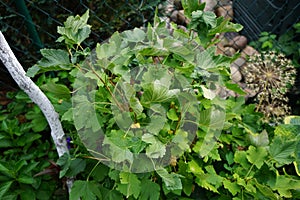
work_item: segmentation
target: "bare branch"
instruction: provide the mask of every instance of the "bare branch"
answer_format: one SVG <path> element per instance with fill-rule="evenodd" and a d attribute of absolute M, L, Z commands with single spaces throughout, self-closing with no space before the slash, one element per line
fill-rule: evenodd
<path fill-rule="evenodd" d="M 16 82 L 21 89 L 28 95 L 33 102 L 37 104 L 43 113 L 51 129 L 51 135 L 55 144 L 59 157 L 65 153 L 69 154 L 69 150 L 68 150 L 64 132 L 60 121 L 59 116 L 56 112 L 53 106 L 49 100 L 46 96 L 34 82 L 28 77 L 27 77 L 25 72 L 23 68 L 15 56 L 7 42 L 1 31 L 0 32 L 0 59 L 3 63 L 9 72 L 12 77 Z M 72 186 L 72 181 L 71 178 L 68 182 L 69 192 Z"/>

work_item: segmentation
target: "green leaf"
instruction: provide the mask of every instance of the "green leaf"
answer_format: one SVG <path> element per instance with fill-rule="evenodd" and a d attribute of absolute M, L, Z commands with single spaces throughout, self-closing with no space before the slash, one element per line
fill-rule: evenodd
<path fill-rule="evenodd" d="M 9 177 L 14 178 L 15 176 L 12 170 L 10 168 L 9 170 L 9 165 L 8 167 L 6 163 L 1 164 L 3 163 L 0 163 L 0 173 L 1 173 Z"/>
<path fill-rule="evenodd" d="M 142 136 L 142 140 L 147 143 L 150 144 L 146 149 L 146 155 L 150 158 L 161 158 L 165 155 L 166 151 L 166 148 L 164 144 L 160 141 L 159 140 L 156 136 L 149 134 L 145 134 Z"/>
<path fill-rule="evenodd" d="M 204 128 L 206 130 L 205 128 L 207 128 L 211 129 L 209 134 L 213 134 L 213 130 L 218 130 L 222 129 L 224 124 L 225 118 L 225 110 L 224 110 L 221 108 L 210 108 L 212 109 L 205 110 L 200 112 L 200 118 L 199 122 L 200 126 Z M 207 132 L 209 132 L 208 130 Z"/>
<path fill-rule="evenodd" d="M 186 15 L 189 18 L 191 18 L 192 12 L 199 10 L 203 10 L 205 6 L 205 3 L 201 4 L 200 3 L 198 0 L 181 0 L 182 7 L 184 8 L 185 17 Z"/>
<path fill-rule="evenodd" d="M 144 92 L 141 99 L 141 104 L 145 106 L 145 107 L 149 107 L 152 103 L 161 103 L 171 101 L 176 95 L 179 91 L 180 90 L 176 89 L 171 90 L 167 87 L 161 82 L 159 80 L 155 80 L 154 83 L 148 84 L 143 87 L 144 91 Z"/>
<path fill-rule="evenodd" d="M 162 130 L 165 125 L 167 121 L 165 108 L 159 104 L 154 104 L 150 106 L 150 109 L 148 113 L 150 121 L 151 122 L 147 124 L 146 128 L 147 132 L 152 134 L 154 135 L 158 135 L 161 130 Z"/>
<path fill-rule="evenodd" d="M 208 12 L 204 12 L 200 11 L 203 13 L 199 15 L 197 14 L 195 14 L 195 16 L 199 16 L 201 15 L 203 22 L 210 27 L 213 28 L 217 25 L 216 16 L 214 12 L 206 11 Z M 195 12 L 197 13 L 197 11 Z"/>
<path fill-rule="evenodd" d="M 61 121 L 66 121 L 73 122 L 73 108 L 70 108 L 69 110 L 65 112 L 61 118 Z"/>
<path fill-rule="evenodd" d="M 81 158 L 77 158 L 75 159 L 71 159 L 68 171 L 67 170 L 66 176 L 71 177 L 75 176 L 81 172 L 85 170 L 86 164 L 86 160 L 80 159 Z"/>
<path fill-rule="evenodd" d="M 286 116 L 284 119 L 284 123 L 287 124 L 300 125 L 300 116 Z"/>
<path fill-rule="evenodd" d="M 60 42 L 65 41 L 66 44 L 71 46 L 76 44 L 79 45 L 87 38 L 91 32 L 91 26 L 87 24 L 87 23 L 89 16 L 89 10 L 88 10 L 80 17 L 79 15 L 73 16 L 68 17 L 66 21 L 65 23 L 64 21 L 64 27 L 60 27 L 60 25 L 57 29 L 57 32 L 63 36 L 59 37 L 57 41 Z"/>
<path fill-rule="evenodd" d="M 272 167 L 268 166 L 269 163 L 267 161 L 259 170 L 258 169 L 254 175 L 255 179 L 261 184 L 273 187 L 275 185 L 276 179 L 276 175 L 277 171 Z M 268 177 L 268 179 L 264 178 L 267 177 Z"/>
<path fill-rule="evenodd" d="M 224 188 L 228 189 L 230 193 L 234 196 L 239 192 L 241 191 L 241 187 L 235 182 L 231 182 L 230 180 L 226 179 L 224 179 L 223 182 Z"/>
<path fill-rule="evenodd" d="M 117 46 L 116 46 L 115 42 L 111 41 L 113 42 L 101 44 L 98 43 L 96 47 L 96 54 L 98 59 L 109 58 L 109 57 L 114 56 L 117 50 Z"/>
<path fill-rule="evenodd" d="M 24 146 L 28 144 L 30 144 L 34 141 L 42 137 L 42 135 L 38 133 L 27 133 L 18 140 L 17 143 L 18 146 Z M 44 130 L 43 128 L 42 130 Z"/>
<path fill-rule="evenodd" d="M 197 177 L 195 181 L 199 186 L 211 191 L 216 192 L 214 193 L 219 193 L 217 189 L 222 185 L 223 178 L 216 173 L 215 170 L 212 165 L 210 165 L 205 167 L 206 173 L 200 173 L 196 174 L 196 178 Z"/>
<path fill-rule="evenodd" d="M 188 164 L 188 172 L 192 172 L 194 174 L 203 174 L 204 172 L 202 168 L 200 166 L 195 160 L 191 160 Z"/>
<path fill-rule="evenodd" d="M 25 192 L 20 193 L 20 199 L 24 200 L 28 200 L 37 199 L 36 196 L 36 192 L 33 188 L 29 186 L 30 187 L 26 186 L 28 187 L 22 187 L 22 190 L 27 191 Z"/>
<path fill-rule="evenodd" d="M 233 158 L 234 158 L 233 154 L 231 151 L 229 152 L 225 155 L 227 161 L 229 165 L 232 165 L 234 162 Z"/>
<path fill-rule="evenodd" d="M 192 13 L 192 22 L 191 26 L 194 28 L 201 26 L 206 28 L 206 29 L 210 28 L 214 28 L 217 24 L 216 16 L 213 12 L 207 11 L 209 12 L 200 11 L 202 10 L 198 10 L 193 12 Z M 204 25 L 206 26 L 203 26 Z"/>
<path fill-rule="evenodd" d="M 4 195 L 9 189 L 11 186 L 13 182 L 14 181 L 10 181 L 2 183 L 0 185 L 0 199 L 2 199 Z"/>
<path fill-rule="evenodd" d="M 245 187 L 245 190 L 251 193 L 256 193 L 256 188 L 254 186 L 254 182 L 252 180 L 248 181 L 245 180 L 245 178 L 240 177 L 239 174 L 235 173 L 234 175 L 233 173 L 233 176 L 236 180 L 237 184 L 243 187 L 244 189 Z"/>
<path fill-rule="evenodd" d="M 133 163 L 133 154 L 130 150 L 126 148 L 122 148 L 113 143 L 108 137 L 105 137 L 104 142 L 103 140 L 103 145 L 107 144 L 108 146 L 109 144 L 109 150 L 110 156 L 114 162 L 118 163 L 122 162 L 127 161 L 131 164 Z"/>
<path fill-rule="evenodd" d="M 248 170 L 250 167 L 251 166 L 247 158 L 247 155 L 245 151 L 236 151 L 234 154 L 234 161 L 239 164 L 245 169 Z"/>
<path fill-rule="evenodd" d="M 60 157 L 59 158 L 56 163 L 58 165 L 61 167 L 59 178 L 62 178 L 67 172 L 67 171 L 69 168 L 71 161 L 70 155 L 66 153 L 65 153 Z"/>
<path fill-rule="evenodd" d="M 3 200 L 18 200 L 19 195 L 17 194 L 19 193 L 14 192 L 14 193 L 6 195 L 1 199 Z"/>
<path fill-rule="evenodd" d="M 48 125 L 48 123 L 40 109 L 38 109 L 34 111 L 30 111 L 25 114 L 27 115 L 25 115 L 28 120 L 31 120 L 32 130 L 35 132 L 40 132 L 44 130 L 45 130 Z"/>
<path fill-rule="evenodd" d="M 43 57 L 38 63 L 37 65 L 43 68 L 51 67 L 55 67 L 58 66 L 59 68 L 66 69 L 70 69 L 70 61 L 68 52 L 64 50 L 58 49 L 43 49 L 42 48 L 41 53 Z"/>
<path fill-rule="evenodd" d="M 97 165 L 93 170 L 91 173 L 91 175 L 95 180 L 100 181 L 104 180 L 108 175 L 109 168 L 106 165 L 97 163 L 96 165 Z"/>
<path fill-rule="evenodd" d="M 15 172 L 19 172 L 22 168 L 23 167 L 28 164 L 25 160 L 19 160 L 19 161 L 15 163 L 14 170 Z M 23 171 L 22 169 L 21 174 Z"/>
<path fill-rule="evenodd" d="M 243 26 L 239 24 L 235 24 L 229 21 L 230 20 L 225 20 L 223 19 L 225 18 L 221 17 L 217 19 L 217 26 L 209 30 L 209 35 L 215 35 L 219 33 L 232 32 L 238 32 L 242 30 L 243 28 Z"/>
<path fill-rule="evenodd" d="M 137 177 L 136 175 L 131 173 L 126 172 L 122 172 L 119 174 L 120 178 L 120 182 L 122 183 L 117 184 L 117 190 L 118 190 L 128 198 L 128 197 L 132 195 L 136 198 L 139 196 L 141 188 L 141 182 Z"/>
<path fill-rule="evenodd" d="M 33 184 L 35 181 L 33 177 L 28 175 L 22 174 L 17 178 L 17 180 L 18 182 L 26 184 Z"/>
<path fill-rule="evenodd" d="M 104 188 L 106 187 L 100 187 L 100 190 L 103 197 L 102 199 L 100 197 L 100 200 L 114 200 L 124 199 L 122 194 L 118 191 L 114 189 L 115 190 Z"/>
<path fill-rule="evenodd" d="M 119 177 L 120 171 L 115 170 L 111 168 L 108 174 L 109 177 L 113 180 L 117 182 L 119 182 L 120 176 Z"/>
<path fill-rule="evenodd" d="M 138 117 L 141 113 L 142 115 L 142 113 L 144 109 L 138 98 L 134 97 L 131 97 L 129 102 L 130 104 L 130 106 L 133 110 Z"/>
<path fill-rule="evenodd" d="M 94 132 L 101 130 L 95 111 L 94 103 L 89 100 L 88 98 L 94 98 L 89 96 L 81 95 L 77 95 L 73 97 L 73 105 L 75 105 L 73 109 L 74 124 L 77 130 L 79 130 L 83 128 L 87 129 L 91 127 Z"/>
<path fill-rule="evenodd" d="M 140 54 L 144 56 L 165 56 L 169 55 L 169 52 L 165 49 L 157 47 L 146 47 L 139 51 Z"/>
<path fill-rule="evenodd" d="M 56 96 L 57 98 L 66 99 L 70 99 L 71 95 L 70 95 L 71 93 L 69 89 L 64 85 L 55 83 L 51 81 L 52 82 L 49 82 L 41 86 L 40 86 L 42 90 L 49 92 Z"/>
<path fill-rule="evenodd" d="M 130 150 L 134 153 L 138 153 L 142 151 L 146 146 L 147 144 L 141 140 L 142 139 L 133 135 L 135 134 L 131 131 L 128 131 L 126 134 L 124 131 L 118 130 L 112 130 L 108 135 L 109 141 L 113 143 L 115 145 L 122 149 L 127 150 L 129 149 Z"/>
<path fill-rule="evenodd" d="M 174 152 L 174 149 L 172 149 L 172 155 L 177 155 L 175 156 L 179 155 L 178 156 L 182 154 L 182 153 L 190 148 L 190 143 L 191 143 L 188 138 L 188 132 L 184 131 L 180 129 L 176 131 L 175 135 L 172 140 L 172 141 L 175 145 L 178 149 L 179 147 L 179 151 L 177 150 L 179 152 Z"/>
<path fill-rule="evenodd" d="M 36 65 L 33 66 L 29 68 L 28 69 L 26 73 L 26 76 L 30 77 L 34 77 L 40 70 L 40 69 L 41 68 Z"/>
<path fill-rule="evenodd" d="M 217 24 L 216 16 L 213 12 L 207 11 L 209 12 L 204 12 L 200 10 L 199 10 L 192 12 L 192 19 L 190 23 L 190 28 L 193 30 L 197 31 L 201 44 L 205 48 L 207 47 L 213 38 L 215 36 L 210 36 L 209 37 L 208 32 L 211 28 L 215 28 Z"/>
<path fill-rule="evenodd" d="M 275 160 L 277 162 L 278 166 L 282 166 L 283 165 L 292 163 L 294 160 L 294 158 L 292 156 L 295 151 L 297 143 L 296 141 L 285 141 L 281 138 L 279 136 L 275 136 L 271 144 L 270 145 L 269 151 L 271 158 Z"/>
<path fill-rule="evenodd" d="M 170 175 L 166 169 L 158 169 L 160 170 L 156 170 L 157 174 L 161 177 L 167 189 L 172 191 L 173 190 L 181 190 L 182 188 L 182 184 L 180 179 L 180 175 L 179 174 L 171 173 Z"/>
<path fill-rule="evenodd" d="M 193 191 L 194 185 L 193 180 L 194 178 L 192 174 L 188 172 L 188 163 L 186 163 L 183 159 L 179 159 L 178 163 L 177 161 L 178 170 L 178 174 L 180 174 L 184 176 L 185 177 L 181 179 L 183 187 L 183 192 L 188 196 L 190 196 Z"/>
<path fill-rule="evenodd" d="M 136 43 L 144 40 L 146 36 L 146 34 L 143 30 L 136 28 L 132 30 L 125 31 L 121 33 L 124 38 L 125 41 L 134 42 Z"/>
<path fill-rule="evenodd" d="M 265 197 L 267 197 L 271 199 L 272 200 L 276 200 L 280 199 L 279 195 L 273 192 L 273 190 L 269 187 L 265 185 L 263 185 L 259 183 L 258 184 L 258 180 L 257 182 L 255 178 L 254 181 L 255 179 L 255 185 L 258 189 L 263 195 Z"/>
<path fill-rule="evenodd" d="M 142 80 L 143 78 L 143 84 L 147 85 L 154 82 L 155 80 L 159 81 L 161 85 L 163 85 L 168 88 L 171 85 L 172 77 L 170 73 L 171 73 L 165 66 L 161 65 L 156 65 L 154 66 L 150 65 L 150 66 L 145 69 L 146 68 L 142 68 L 142 70 L 147 70 L 143 75 Z"/>
<path fill-rule="evenodd" d="M 234 83 L 225 82 L 225 84 L 226 88 L 227 88 L 237 93 L 237 94 L 244 95 L 247 93 L 245 92 L 244 92 L 238 84 Z"/>
<path fill-rule="evenodd" d="M 197 64 L 194 70 L 194 76 L 198 77 L 205 77 L 209 76 L 208 71 L 209 70 L 215 69 L 218 67 L 222 66 L 229 67 L 231 62 L 233 58 L 228 57 L 221 55 L 215 55 L 216 47 L 210 47 L 205 50 L 201 52 L 196 55 L 196 60 Z M 218 74 L 216 75 L 219 75 L 219 71 L 217 71 Z M 202 71 L 205 70 L 207 71 Z"/>
<path fill-rule="evenodd" d="M 268 153 L 266 149 L 267 148 L 262 147 L 258 147 L 250 146 L 247 151 L 247 159 L 248 159 L 250 163 L 254 164 L 258 169 L 260 169 L 267 157 Z"/>
<path fill-rule="evenodd" d="M 178 121 L 179 119 L 177 115 L 176 110 L 174 108 L 172 108 L 170 109 L 169 110 L 167 113 L 167 117 L 171 120 L 174 121 Z"/>
<path fill-rule="evenodd" d="M 298 190 L 300 187 L 300 181 L 298 178 L 290 176 L 284 175 L 278 175 L 276 181 L 276 185 L 275 183 L 274 189 L 278 190 L 279 194 L 283 197 L 290 198 L 292 198 L 292 190 Z"/>
<path fill-rule="evenodd" d="M 202 89 L 203 95 L 204 97 L 211 100 L 216 97 L 216 93 L 213 91 L 207 88 L 203 85 L 200 85 L 201 89 Z"/>
<path fill-rule="evenodd" d="M 14 145 L 12 140 L 8 139 L 0 139 L 0 148 L 2 148 L 13 147 Z"/>
<path fill-rule="evenodd" d="M 23 167 L 25 168 L 20 168 L 19 171 L 20 169 L 23 173 L 27 174 L 30 173 L 34 170 L 36 170 L 38 165 L 42 164 L 41 163 L 39 160 L 39 162 L 35 162 L 31 161 L 31 163 L 26 162 L 26 166 Z"/>
<path fill-rule="evenodd" d="M 192 46 L 187 45 L 180 41 L 176 39 L 172 38 L 165 38 L 163 41 L 163 45 L 164 49 L 165 49 L 174 54 L 173 57 L 177 58 L 179 57 L 185 61 L 188 62 L 192 62 L 194 58 L 195 54 L 193 51 Z M 161 56 L 163 56 L 162 54 Z"/>
<path fill-rule="evenodd" d="M 251 143 L 256 146 L 259 147 L 259 146 L 264 147 L 269 145 L 269 139 L 268 134 L 266 130 L 263 130 L 261 133 L 257 134 L 255 134 L 249 133 L 248 136 Z"/>
<path fill-rule="evenodd" d="M 276 127 L 274 131 L 275 135 L 283 137 L 287 139 L 292 139 L 300 135 L 299 132 L 300 134 L 300 125 L 286 124 L 280 124 L 277 126 Z"/>
<path fill-rule="evenodd" d="M 152 182 L 152 181 L 147 179 L 143 179 L 143 181 L 141 183 L 141 190 L 139 199 L 142 200 L 159 200 L 160 194 L 160 186 L 156 183 Z"/>
<path fill-rule="evenodd" d="M 62 70 L 70 70 L 72 65 L 71 66 L 69 55 L 67 51 L 59 49 L 42 49 L 41 52 L 42 56 L 43 56 L 41 60 L 35 65 L 31 68 L 28 69 L 27 74 L 30 77 L 32 77 L 39 72 L 44 72 Z M 39 69 L 39 70 L 36 69 L 40 68 Z"/>
<path fill-rule="evenodd" d="M 296 156 L 295 154 L 296 159 L 294 164 L 295 164 L 297 174 L 300 176 L 300 142 L 298 142 L 296 148 L 295 152 Z"/>
<path fill-rule="evenodd" d="M 101 192 L 100 192 L 98 184 L 95 182 L 93 182 L 85 181 L 78 180 L 74 182 L 70 195 L 70 200 L 76 200 L 80 199 L 85 200 L 91 200 L 102 199 Z"/>
<path fill-rule="evenodd" d="M 189 175 L 189 179 L 186 175 L 185 178 L 182 179 L 183 191 L 187 196 L 190 196 L 192 193 L 194 188 L 193 177 L 192 175 Z"/>

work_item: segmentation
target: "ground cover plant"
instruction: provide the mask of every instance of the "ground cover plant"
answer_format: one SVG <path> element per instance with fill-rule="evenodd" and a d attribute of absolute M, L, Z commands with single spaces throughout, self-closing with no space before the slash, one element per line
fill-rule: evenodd
<path fill-rule="evenodd" d="M 295 67 L 299 67 L 299 60 L 300 56 L 299 52 L 299 48 L 300 42 L 299 44 L 300 37 L 299 32 L 300 34 L 300 22 L 298 22 L 289 30 L 285 33 L 283 34 L 278 36 L 274 34 L 266 32 L 262 32 L 258 41 L 255 41 L 251 42 L 251 45 L 260 50 L 268 51 L 273 50 L 284 53 L 287 56 L 292 60 Z"/>
<path fill-rule="evenodd" d="M 89 12 L 79 16 L 70 16 L 58 30 L 60 36 L 57 41 L 65 45 L 60 49 L 43 49 L 41 53 L 43 57 L 38 63 L 28 70 L 27 75 L 38 77 L 37 83 L 50 99 L 60 116 L 70 148 L 70 154 L 57 158 L 47 132 L 47 126 L 39 110 L 29 102 L 22 100 L 27 98 L 20 92 L 14 97 L 14 101 L 3 109 L 1 117 L 1 141 L 5 141 L 0 148 L 7 152 L 1 155 L 0 172 L 1 176 L 0 195 L 1 199 L 57 199 L 66 197 L 58 194 L 63 188 L 64 177 L 76 177 L 69 199 L 78 199 L 182 199 L 298 199 L 300 195 L 300 145 L 299 140 L 300 118 L 296 116 L 285 116 L 284 123 L 272 126 L 264 121 L 262 113 L 256 112 L 255 105 L 245 104 L 244 91 L 231 81 L 229 69 L 231 64 L 239 55 L 231 57 L 215 54 L 218 33 L 240 31 L 242 27 L 220 18 L 209 12 L 203 12 L 204 5 L 194 1 L 182 1 L 186 16 L 190 22 L 187 32 L 177 28 L 176 24 L 171 24 L 172 30 L 166 28 L 166 23 L 155 17 L 153 24 L 148 26 L 146 30 L 138 28 L 120 33 L 114 33 L 108 41 L 97 45 L 95 51 L 81 44 L 88 38 L 91 28 L 88 24 Z M 242 96 L 223 99 L 217 96 L 217 92 L 221 87 L 232 90 Z M 45 184 L 51 189 L 40 195 Z M 28 133 L 34 136 L 26 140 Z M 52 179 L 50 174 L 56 174 Z"/>

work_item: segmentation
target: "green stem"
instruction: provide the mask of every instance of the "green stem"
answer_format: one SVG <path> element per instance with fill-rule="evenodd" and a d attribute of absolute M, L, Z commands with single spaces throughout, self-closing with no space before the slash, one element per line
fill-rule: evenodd
<path fill-rule="evenodd" d="M 36 47 L 36 48 L 40 49 L 44 46 L 40 39 L 40 38 L 34 24 L 32 20 L 32 18 L 28 10 L 24 1 L 25 0 L 15 0 L 15 3 L 19 13 L 23 15 L 25 19 L 26 25 L 27 30 L 29 34 L 29 36 L 33 42 Z"/>
<path fill-rule="evenodd" d="M 89 63 L 89 66 L 92 71 L 96 76 L 104 85 L 105 87 L 108 91 L 112 97 L 116 104 L 122 111 L 124 110 L 123 106 L 119 103 L 112 92 L 109 87 L 106 83 L 96 71 Z"/>
<path fill-rule="evenodd" d="M 254 164 L 252 164 L 250 168 L 245 177 L 245 179 L 248 177 L 254 166 Z"/>
<path fill-rule="evenodd" d="M 242 187 L 242 200 L 244 200 L 244 189 Z"/>
<path fill-rule="evenodd" d="M 100 163 L 100 161 L 97 162 L 97 163 L 90 172 L 87 177 L 87 181 L 89 181 L 89 177 L 90 177 L 92 173 Z"/>
<path fill-rule="evenodd" d="M 256 112 L 258 112 L 260 107 L 261 107 L 262 103 L 264 98 L 261 98 L 258 105 L 256 109 Z M 266 91 L 267 85 L 266 83 L 264 86 L 264 90 L 262 91 Z"/>

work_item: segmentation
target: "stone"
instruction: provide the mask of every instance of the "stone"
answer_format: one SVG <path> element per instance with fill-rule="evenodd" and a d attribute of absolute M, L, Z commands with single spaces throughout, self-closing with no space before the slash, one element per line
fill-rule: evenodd
<path fill-rule="evenodd" d="M 182 5 L 181 0 L 174 0 L 174 4 L 177 10 L 182 10 L 183 9 Z"/>
<path fill-rule="evenodd" d="M 188 32 L 187 28 L 185 26 L 179 25 L 178 24 L 178 29 L 180 29 L 184 31 L 184 32 Z"/>
<path fill-rule="evenodd" d="M 247 59 L 248 56 L 251 56 L 255 54 L 258 54 L 258 51 L 252 47 L 248 45 L 243 49 L 241 56 L 246 59 Z"/>
<path fill-rule="evenodd" d="M 178 20 L 183 24 L 181 25 L 187 25 L 189 23 L 189 19 L 184 15 L 184 10 L 179 10 L 178 16 Z"/>
<path fill-rule="evenodd" d="M 232 4 L 232 0 L 216 0 L 218 1 L 218 5 L 224 6 L 227 5 L 231 5 Z"/>
<path fill-rule="evenodd" d="M 225 35 L 224 36 L 229 40 L 231 40 L 237 36 L 239 36 L 239 33 L 235 32 L 227 32 L 223 34 Z"/>
<path fill-rule="evenodd" d="M 221 86 L 217 86 L 216 90 L 215 91 L 216 94 L 221 98 L 225 99 L 229 97 L 235 97 L 238 95 L 235 93 L 231 90 L 227 89 L 227 88 L 222 86 L 221 88 Z"/>
<path fill-rule="evenodd" d="M 240 70 L 246 62 L 246 60 L 245 59 L 240 57 L 240 58 L 237 59 L 232 63 L 230 68 L 231 72 L 231 77 L 234 82 L 236 82 L 236 83 L 241 81 L 243 76 L 242 77 L 242 72 L 241 74 Z"/>
<path fill-rule="evenodd" d="M 172 21 L 179 25 L 186 25 L 188 22 L 187 18 L 184 16 L 184 12 L 182 11 L 175 10 L 175 12 L 174 10 L 170 16 L 171 21 Z"/>
<path fill-rule="evenodd" d="M 236 52 L 236 50 L 234 48 L 230 47 L 225 47 L 224 50 L 224 54 L 228 56 L 233 56 Z"/>
<path fill-rule="evenodd" d="M 225 48 L 221 42 L 219 42 L 218 44 L 217 42 L 216 49 L 216 55 L 223 55 L 225 50 Z"/>
<path fill-rule="evenodd" d="M 239 83 L 240 86 L 244 91 L 246 93 L 245 98 L 246 100 L 253 97 L 257 95 L 257 92 L 254 91 L 248 88 L 246 83 Z"/>
<path fill-rule="evenodd" d="M 175 22 L 176 23 L 177 22 L 178 14 L 179 11 L 178 10 L 174 10 L 170 16 L 171 21 Z"/>
<path fill-rule="evenodd" d="M 236 83 L 241 81 L 242 79 L 242 75 L 240 71 L 239 72 L 239 67 L 237 65 L 233 64 L 230 66 L 231 76 L 232 81 Z"/>
<path fill-rule="evenodd" d="M 247 62 L 246 61 L 244 58 L 240 57 L 241 58 L 238 58 L 231 64 L 234 65 L 240 68 L 243 66 L 245 66 L 243 65 Z"/>
<path fill-rule="evenodd" d="M 231 41 L 230 39 L 228 46 L 231 47 L 232 47 L 237 50 L 241 50 L 245 48 L 247 44 L 247 38 L 244 36 L 239 35 L 239 36 L 234 37 Z"/>
<path fill-rule="evenodd" d="M 217 0 L 201 0 L 201 3 L 204 3 L 205 1 L 206 5 L 204 9 L 204 11 L 213 11 L 215 7 L 216 7 L 218 3 Z"/>
<path fill-rule="evenodd" d="M 173 4 L 168 4 L 164 6 L 161 4 L 160 4 L 158 8 L 158 9 L 163 10 L 165 15 L 170 15 L 174 10 L 175 9 Z"/>
<path fill-rule="evenodd" d="M 226 19 L 232 20 L 233 18 L 233 10 L 231 5 L 225 5 L 227 6 L 222 6 L 218 7 L 215 11 L 216 15 L 219 17 L 223 16 Z"/>

